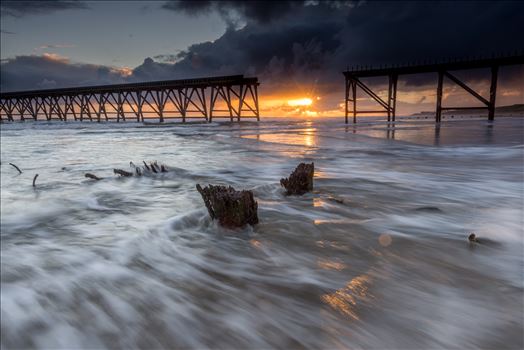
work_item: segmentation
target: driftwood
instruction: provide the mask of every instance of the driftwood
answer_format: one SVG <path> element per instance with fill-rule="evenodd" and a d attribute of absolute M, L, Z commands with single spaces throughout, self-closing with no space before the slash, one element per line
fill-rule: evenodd
<path fill-rule="evenodd" d="M 133 176 L 133 173 L 120 169 L 113 169 L 114 173 L 124 177 L 129 177 Z"/>
<path fill-rule="evenodd" d="M 210 185 L 204 188 L 197 184 L 196 188 L 201 195 L 212 219 L 218 219 L 220 225 L 229 228 L 243 227 L 247 224 L 253 225 L 258 223 L 258 217 L 257 212 L 258 204 L 254 199 L 252 191 L 243 190 L 238 192 L 232 187 Z"/>
<path fill-rule="evenodd" d="M 113 169 L 114 174 L 119 175 L 123 177 L 142 176 L 144 172 L 154 172 L 152 173 L 168 172 L 167 167 L 161 163 L 160 165 L 156 162 L 150 162 L 149 165 L 143 160 L 144 167 L 137 166 L 131 161 L 129 164 L 132 169 L 135 169 L 131 172 L 121 169 Z M 95 175 L 90 173 L 86 173 L 84 177 L 98 181 L 103 179 Z"/>
<path fill-rule="evenodd" d="M 101 178 L 99 178 L 99 177 L 95 175 L 90 173 L 86 173 L 85 176 L 87 178 L 88 178 L 98 181 L 103 179 Z"/>
<path fill-rule="evenodd" d="M 21 175 L 22 173 L 22 172 L 19 168 L 19 167 L 12 163 L 9 163 L 9 165 L 13 166 Z"/>
<path fill-rule="evenodd" d="M 36 180 L 39 175 L 40 174 L 36 174 L 33 179 L 32 186 L 35 187 L 36 187 Z"/>
<path fill-rule="evenodd" d="M 163 173 L 168 172 L 167 168 L 168 167 L 163 164 L 161 164 L 159 165 L 156 161 L 154 162 L 149 162 L 149 166 L 145 161 L 143 161 L 144 167 L 144 171 L 150 171 L 154 173 Z M 137 170 L 137 176 L 139 172 Z M 140 173 L 141 175 L 141 170 Z"/>
<path fill-rule="evenodd" d="M 313 190 L 314 163 L 308 164 L 304 163 L 300 163 L 297 167 L 289 177 L 290 178 L 284 178 L 280 180 L 281 186 L 285 188 L 287 195 L 301 195 L 305 193 Z"/>

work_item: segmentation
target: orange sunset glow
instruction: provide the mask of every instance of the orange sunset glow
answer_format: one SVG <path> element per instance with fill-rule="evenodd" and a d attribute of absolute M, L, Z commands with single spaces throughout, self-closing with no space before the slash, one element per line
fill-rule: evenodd
<path fill-rule="evenodd" d="M 288 105 L 293 107 L 294 106 L 309 106 L 313 103 L 312 99 L 308 98 L 302 98 L 298 99 L 288 100 Z"/>

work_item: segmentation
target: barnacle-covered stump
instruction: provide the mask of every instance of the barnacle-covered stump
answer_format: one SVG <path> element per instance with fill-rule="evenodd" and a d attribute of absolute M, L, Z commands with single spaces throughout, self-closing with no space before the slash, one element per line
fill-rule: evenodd
<path fill-rule="evenodd" d="M 212 219 L 218 219 L 220 225 L 229 228 L 243 227 L 247 224 L 253 225 L 258 223 L 258 218 L 257 211 L 258 205 L 254 198 L 253 193 L 247 190 L 237 191 L 232 187 L 210 185 L 203 188 L 198 183 L 196 187 L 202 197 Z"/>
<path fill-rule="evenodd" d="M 314 163 L 308 164 L 304 163 L 300 163 L 297 167 L 289 177 L 290 178 L 281 179 L 280 182 L 281 186 L 285 188 L 287 195 L 301 195 L 305 193 L 313 190 Z"/>

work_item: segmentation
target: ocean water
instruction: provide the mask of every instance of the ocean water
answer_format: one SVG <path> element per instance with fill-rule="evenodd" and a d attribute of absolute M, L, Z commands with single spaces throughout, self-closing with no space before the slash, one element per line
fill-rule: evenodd
<path fill-rule="evenodd" d="M 367 119 L 355 126 L 343 124 L 342 120 L 265 120 L 261 122 L 223 123 L 146 127 L 140 124 L 21 123 L 1 124 L 1 349 L 36 348 L 208 348 L 227 349 L 266 348 L 353 349 L 523 348 L 523 323 L 524 130 L 523 119 L 501 118 L 492 123 L 478 119 L 446 121 L 438 129 L 431 121 L 406 119 L 391 127 L 377 119 Z M 196 183 L 229 185 L 254 192 L 259 208 L 259 225 L 235 230 L 223 229 L 210 219 L 195 187 Z M 285 196 L 278 182 L 302 162 L 315 162 L 314 192 L 299 197 Z M 165 163 L 170 172 L 122 179 L 112 173 L 112 168 L 130 169 L 130 162 L 140 165 L 143 160 Z M 98 182 L 83 177 L 86 172 L 105 178 Z M 472 231 L 480 238 L 480 244 L 467 242 Z M 14 163 L 24 172 L 20 174 L 8 163 Z M 39 174 L 34 189 L 31 184 L 35 174 Z"/>

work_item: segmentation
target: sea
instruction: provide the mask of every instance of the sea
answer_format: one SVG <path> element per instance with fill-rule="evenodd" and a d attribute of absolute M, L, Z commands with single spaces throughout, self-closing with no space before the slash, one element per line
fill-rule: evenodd
<path fill-rule="evenodd" d="M 382 118 L 362 118 L 355 124 L 345 124 L 343 119 L 266 118 L 256 121 L 179 124 L 24 122 L 5 123 L 0 126 L 1 148 L 1 349 L 105 349 L 271 349 L 523 349 L 524 251 L 524 118 L 454 118 L 437 125 L 430 119 L 410 117 L 389 124 Z M 196 185 L 226 185 L 253 191 L 258 204 L 258 225 L 226 230 L 211 220 Z M 302 196 L 286 196 L 279 183 L 302 162 L 315 163 L 314 190 Z M 168 173 L 145 172 L 142 176 L 118 177 L 112 169 L 133 170 L 145 161 L 166 165 Z M 87 172 L 102 178 L 99 182 L 85 177 Z M 467 240 L 473 232 L 478 242 Z"/>

